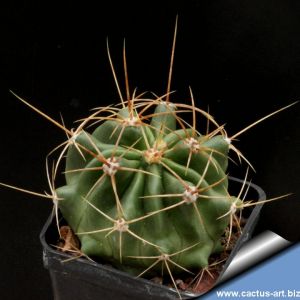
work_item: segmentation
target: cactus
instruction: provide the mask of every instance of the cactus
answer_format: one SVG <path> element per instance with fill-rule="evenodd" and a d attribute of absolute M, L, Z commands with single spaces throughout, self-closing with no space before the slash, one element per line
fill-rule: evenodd
<path fill-rule="evenodd" d="M 66 185 L 57 190 L 60 210 L 67 221 L 80 238 L 83 252 L 90 256 L 98 256 L 127 271 L 137 274 L 154 264 L 148 257 L 175 254 L 169 267 L 173 272 L 189 269 L 207 267 L 209 255 L 221 249 L 220 239 L 229 223 L 229 216 L 219 217 L 227 213 L 236 198 L 228 196 L 227 188 L 228 184 L 226 173 L 229 145 L 223 135 L 216 130 L 209 134 L 202 135 L 196 132 L 195 128 L 176 128 L 179 119 L 180 106 L 157 99 L 152 101 L 156 106 L 154 113 L 147 114 L 148 102 L 139 102 L 134 106 L 114 109 L 111 117 L 97 116 L 97 120 L 106 120 L 90 134 L 83 130 L 69 147 L 66 160 Z M 135 112 L 137 107 L 143 108 L 143 114 Z"/>
<path fill-rule="evenodd" d="M 242 154 L 230 142 L 246 130 L 258 123 L 256 122 L 229 138 L 223 126 L 218 125 L 211 115 L 195 106 L 192 92 L 190 91 L 192 104 L 171 103 L 167 97 L 158 97 L 152 100 L 132 97 L 118 105 L 98 109 L 90 116 L 84 119 L 76 131 L 70 131 L 71 135 L 59 157 L 55 170 L 60 166 L 63 155 L 67 151 L 65 169 L 66 185 L 56 189 L 59 209 L 80 240 L 82 253 L 90 257 L 96 257 L 134 275 L 140 276 L 146 273 L 153 276 L 160 276 L 162 265 L 166 268 L 177 290 L 173 276 L 184 271 L 205 270 L 209 267 L 211 255 L 220 252 L 230 244 L 233 220 L 239 223 L 236 213 L 245 207 L 255 205 L 255 203 L 243 201 L 242 196 L 244 184 L 238 196 L 231 196 L 228 191 L 228 178 L 226 172 L 229 159 L 228 155 L 230 148 L 246 160 Z M 196 114 L 215 126 L 212 131 L 201 134 L 196 128 Z M 192 125 L 188 124 L 181 116 L 187 113 L 192 114 Z M 85 127 L 98 124 L 92 133 L 88 133 Z M 287 196 L 285 195 L 260 202 L 272 201 Z"/>

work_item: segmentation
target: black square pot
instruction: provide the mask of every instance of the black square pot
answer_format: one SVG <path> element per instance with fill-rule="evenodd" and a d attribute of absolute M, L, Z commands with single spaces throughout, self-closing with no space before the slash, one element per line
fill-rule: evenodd
<path fill-rule="evenodd" d="M 153 282 L 142 278 L 136 278 L 126 273 L 107 265 L 103 265 L 83 258 L 76 258 L 75 257 L 57 250 L 50 245 L 56 244 L 58 238 L 57 229 L 52 215 L 50 216 L 41 233 L 40 238 L 43 248 L 43 259 L 45 268 L 49 270 L 52 282 L 54 298 L 56 300 L 93 300 L 97 299 L 138 300 L 178 299 L 176 290 Z M 228 258 L 215 285 L 222 281 L 222 276 L 238 251 L 252 236 L 257 223 L 262 206 L 261 204 L 250 210 L 248 208 L 243 210 L 243 215 L 248 219 L 242 233 Z M 259 187 L 251 183 L 246 183 L 250 186 L 248 194 L 249 199 L 254 200 L 264 200 L 266 197 L 264 191 Z M 230 177 L 230 192 L 240 190 L 243 181 L 235 178 Z M 187 292 L 181 292 L 182 299 L 190 299 L 199 297 L 201 294 L 194 294 Z M 73 259 L 66 262 L 69 257 Z"/>

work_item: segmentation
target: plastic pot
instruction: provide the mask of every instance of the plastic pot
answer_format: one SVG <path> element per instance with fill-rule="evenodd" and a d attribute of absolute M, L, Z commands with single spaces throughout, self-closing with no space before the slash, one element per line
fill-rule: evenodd
<path fill-rule="evenodd" d="M 118 270 L 108 265 L 104 265 L 89 261 L 83 258 L 76 258 L 75 257 L 57 250 L 50 245 L 56 244 L 58 237 L 57 230 L 52 216 L 50 216 L 40 234 L 40 238 L 43 248 L 43 260 L 45 268 L 49 270 L 53 288 L 54 300 L 66 300 L 66 299 L 79 300 L 112 299 L 125 300 L 175 299 L 179 297 L 175 289 L 164 286 L 142 278 L 136 278 L 124 272 Z M 247 218 L 247 222 L 240 237 L 235 245 L 222 270 L 216 284 L 222 280 L 222 276 L 238 251 L 252 236 L 258 221 L 259 215 L 262 205 L 258 205 L 253 209 L 249 210 L 248 208 L 243 210 L 243 215 Z M 251 183 L 246 183 L 250 186 L 248 194 L 249 199 L 254 200 L 264 200 L 266 196 L 263 190 L 259 187 Z M 230 192 L 239 191 L 243 181 L 235 178 L 230 177 Z M 182 299 L 188 299 L 197 298 L 201 294 L 194 294 L 187 292 L 181 292 Z M 66 262 L 69 258 L 73 259 Z"/>

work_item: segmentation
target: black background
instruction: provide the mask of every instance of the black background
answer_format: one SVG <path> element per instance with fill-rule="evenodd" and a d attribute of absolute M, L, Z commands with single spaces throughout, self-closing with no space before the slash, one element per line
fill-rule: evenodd
<path fill-rule="evenodd" d="M 172 100 L 189 99 L 188 86 L 192 87 L 198 106 L 205 109 L 209 106 L 210 111 L 221 124 L 226 123 L 227 131 L 232 134 L 265 115 L 300 98 L 300 2 L 287 0 L 213 1 L 190 0 L 186 1 L 109 2 L 101 1 L 97 4 L 86 2 L 75 4 L 70 1 L 27 1 L 9 2 L 1 12 L 1 108 L 0 181 L 40 192 L 48 189 L 45 174 L 45 156 L 54 146 L 63 141 L 65 133 L 26 107 L 9 93 L 11 89 L 54 118 L 59 119 L 59 111 L 63 114 L 66 125 L 70 128 L 74 120 L 87 115 L 89 109 L 96 106 L 118 102 L 118 97 L 109 66 L 106 51 L 106 38 L 108 37 L 112 56 L 119 76 L 122 82 L 122 49 L 125 36 L 131 88 L 138 87 L 139 91 L 150 90 L 160 94 L 165 93 L 175 17 L 179 16 L 178 32 L 172 88 L 177 91 Z M 264 188 L 269 198 L 291 192 L 293 196 L 268 206 L 263 212 L 262 226 L 273 230 L 292 241 L 299 240 L 299 167 L 300 144 L 299 133 L 300 103 L 293 107 L 273 117 L 241 136 L 237 146 L 255 166 L 257 172 L 250 175 L 253 181 Z M 42 266 L 42 254 L 38 236 L 43 224 L 52 209 L 49 201 L 0 188 L 1 251 L 0 266 L 0 299 L 52 299 L 49 278 Z M 230 175 L 244 176 L 246 165 L 242 164 L 242 172 L 236 166 L 230 169 Z"/>

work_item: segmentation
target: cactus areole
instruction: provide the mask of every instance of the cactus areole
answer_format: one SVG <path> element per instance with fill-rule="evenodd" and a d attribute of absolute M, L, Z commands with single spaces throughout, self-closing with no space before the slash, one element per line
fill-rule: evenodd
<path fill-rule="evenodd" d="M 241 200 L 229 195 L 227 173 L 229 144 L 222 128 L 217 126 L 214 131 L 201 135 L 194 126 L 188 125 L 182 118 L 183 114 L 200 114 L 203 118 L 208 118 L 208 114 L 190 105 L 175 104 L 158 98 L 151 100 L 133 99 L 120 106 L 112 106 L 105 109 L 100 109 L 84 122 L 93 122 L 98 125 L 92 133 L 88 133 L 82 125 L 69 141 L 65 171 L 66 185 L 57 189 L 58 205 L 64 217 L 80 239 L 82 252 L 89 256 L 98 258 L 134 275 L 144 274 L 161 275 L 162 262 L 172 274 L 208 267 L 211 254 L 222 251 L 221 239 L 229 225 L 232 208 Z"/>

